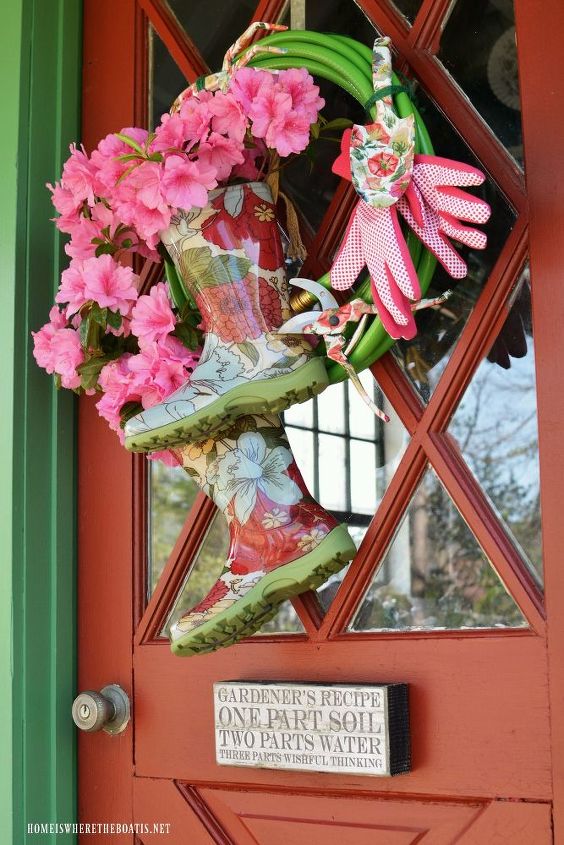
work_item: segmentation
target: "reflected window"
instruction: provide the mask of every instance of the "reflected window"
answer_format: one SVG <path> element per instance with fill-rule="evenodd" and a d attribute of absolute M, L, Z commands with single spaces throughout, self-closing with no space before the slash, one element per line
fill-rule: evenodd
<path fill-rule="evenodd" d="M 340 521 L 345 523 L 358 547 L 362 540 L 374 514 L 393 476 L 408 442 L 408 435 L 401 422 L 381 392 L 369 370 L 361 374 L 361 380 L 377 405 L 389 414 L 391 421 L 387 424 L 378 419 L 365 404 L 349 381 L 332 385 L 319 396 L 307 403 L 294 406 L 284 413 L 284 420 L 289 440 L 307 485 L 316 499 Z"/>
<path fill-rule="evenodd" d="M 191 478 L 179 467 L 169 467 L 159 461 L 149 461 L 148 497 L 148 546 L 149 554 L 147 579 L 148 599 L 152 594 L 184 525 L 187 516 L 200 489 Z"/>
<path fill-rule="evenodd" d="M 534 346 L 532 328 L 529 271 L 526 267 L 513 294 L 507 319 L 486 358 L 476 372 L 452 420 L 449 430 L 456 438 L 467 462 L 534 574 L 542 579 L 540 487 Z"/>
<path fill-rule="evenodd" d="M 476 109 L 519 164 L 523 166 L 523 154 L 517 52 L 513 0 L 458 0 L 453 7 L 442 36 L 439 57 L 447 69 L 469 98 Z"/>
<path fill-rule="evenodd" d="M 407 511 L 350 626 L 350 631 L 458 629 L 523 627 L 527 624 L 521 612 L 507 591 L 444 487 L 432 469 L 428 468 L 408 507 Z"/>

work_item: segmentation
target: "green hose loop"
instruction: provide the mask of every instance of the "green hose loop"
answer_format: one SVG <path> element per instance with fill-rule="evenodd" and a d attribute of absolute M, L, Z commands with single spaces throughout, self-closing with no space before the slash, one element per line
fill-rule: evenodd
<path fill-rule="evenodd" d="M 286 50 L 284 55 L 262 53 L 255 56 L 249 64 L 253 67 L 277 70 L 293 67 L 304 67 L 314 76 L 318 76 L 336 84 L 356 99 L 363 107 L 373 94 L 372 73 L 372 49 L 348 36 L 289 30 L 281 33 L 275 33 L 261 40 L 261 44 L 282 47 Z M 375 317 L 348 358 L 358 373 L 368 367 L 392 347 L 395 342 L 384 329 L 380 319 Z M 434 150 L 426 127 L 419 113 L 406 92 L 402 90 L 393 97 L 394 107 L 400 118 L 414 114 L 416 127 L 416 153 L 433 154 Z M 436 268 L 436 259 L 410 230 L 407 236 L 407 242 L 418 276 L 423 296 L 427 291 Z M 327 361 L 327 367 L 330 383 L 346 380 L 347 374 L 338 363 Z M 357 287 L 353 295 L 370 302 L 370 281 L 367 276 Z M 328 272 L 317 281 L 330 289 L 330 278 Z M 392 74 L 392 85 L 397 86 L 402 85 L 396 74 Z M 369 114 L 374 118 L 376 113 L 374 105 Z"/>

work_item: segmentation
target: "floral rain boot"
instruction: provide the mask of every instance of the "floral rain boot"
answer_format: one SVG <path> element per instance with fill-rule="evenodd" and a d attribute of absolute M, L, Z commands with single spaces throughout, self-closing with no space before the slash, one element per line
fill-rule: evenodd
<path fill-rule="evenodd" d="M 276 334 L 275 329 L 290 316 L 288 292 L 281 241 L 269 187 L 261 181 L 219 189 L 210 193 L 210 202 L 204 209 L 180 210 L 161 237 L 186 287 L 199 308 L 206 336 L 201 358 L 189 381 L 162 403 L 142 412 L 128 421 L 125 427 L 125 444 L 131 451 L 152 451 L 204 438 L 246 413 L 277 413 L 320 392 L 327 386 L 328 380 L 323 360 L 313 355 L 311 345 L 297 336 Z"/>
<path fill-rule="evenodd" d="M 228 561 L 220 577 L 206 597 L 195 607 L 183 615 L 171 628 L 171 649 L 176 655 L 185 656 L 214 651 L 251 635 L 275 615 L 282 602 L 309 589 L 315 589 L 353 558 L 356 549 L 345 527 L 341 525 L 311 497 L 293 457 L 285 431 L 278 417 L 270 415 L 242 416 L 228 431 L 200 443 L 182 445 L 172 450 L 182 466 L 224 513 L 229 526 L 230 546 Z"/>

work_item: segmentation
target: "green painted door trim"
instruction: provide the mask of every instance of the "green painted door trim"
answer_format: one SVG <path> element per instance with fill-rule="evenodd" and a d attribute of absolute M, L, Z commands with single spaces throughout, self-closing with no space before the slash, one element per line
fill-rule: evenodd
<path fill-rule="evenodd" d="M 45 183 L 56 180 L 70 141 L 78 137 L 81 78 L 81 0 L 10 0 L 3 8 L 0 30 L 0 70 L 2 129 L 0 133 L 0 384 L 2 392 L 0 431 L 0 842 L 7 843 L 73 841 L 74 837 L 46 833 L 27 838 L 26 824 L 76 820 L 76 741 L 70 711 L 76 683 L 76 537 L 75 408 L 72 395 L 57 394 L 50 379 L 36 367 L 32 357 L 30 332 L 46 320 L 64 258 L 60 239 L 49 219 L 53 213 Z"/>

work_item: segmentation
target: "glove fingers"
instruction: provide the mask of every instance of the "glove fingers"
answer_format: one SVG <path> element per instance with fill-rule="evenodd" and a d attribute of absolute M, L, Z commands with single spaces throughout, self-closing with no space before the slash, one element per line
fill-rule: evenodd
<path fill-rule="evenodd" d="M 436 193 L 436 208 L 438 211 L 445 212 L 461 220 L 481 224 L 486 223 L 491 214 L 491 209 L 488 203 L 483 200 L 455 187 L 449 187 L 445 188 L 439 187 Z"/>
<path fill-rule="evenodd" d="M 365 265 L 365 260 L 363 255 L 361 234 L 357 211 L 355 211 L 348 226 L 332 266 L 330 273 L 331 286 L 337 290 L 344 290 L 351 287 Z"/>
<path fill-rule="evenodd" d="M 416 222 L 420 226 L 424 225 L 424 217 L 423 200 L 420 192 L 416 186 L 412 179 L 403 196 L 398 202 L 404 202 L 403 197 L 407 200 L 407 205 L 412 217 Z"/>
<path fill-rule="evenodd" d="M 388 210 L 391 226 L 391 230 L 388 236 L 388 243 L 389 247 L 386 251 L 386 262 L 391 271 L 394 280 L 402 293 L 411 300 L 418 300 L 421 295 L 419 280 L 398 220 L 397 209 L 393 207 Z"/>
<path fill-rule="evenodd" d="M 417 226 L 406 204 L 400 201 L 398 207 L 410 227 L 422 242 L 435 256 L 451 277 L 457 279 L 464 278 L 467 274 L 467 265 L 439 230 L 440 221 L 437 215 L 427 209 L 426 216 L 426 225 L 422 227 Z"/>
<path fill-rule="evenodd" d="M 384 328 L 391 337 L 396 340 L 400 338 L 411 339 L 416 335 L 416 327 L 414 317 L 408 301 L 394 284 L 393 278 L 387 269 L 382 265 L 382 272 L 378 279 L 372 279 L 371 289 L 373 300 Z"/>
<path fill-rule="evenodd" d="M 485 174 L 477 168 L 457 161 L 439 157 L 419 154 L 415 156 L 414 178 L 421 174 L 436 186 L 442 185 L 447 186 L 470 186 L 482 184 L 485 180 Z"/>
<path fill-rule="evenodd" d="M 444 234 L 473 249 L 484 249 L 487 245 L 487 237 L 485 233 L 471 227 L 462 226 L 457 219 L 447 214 L 443 214 L 440 229 Z"/>

